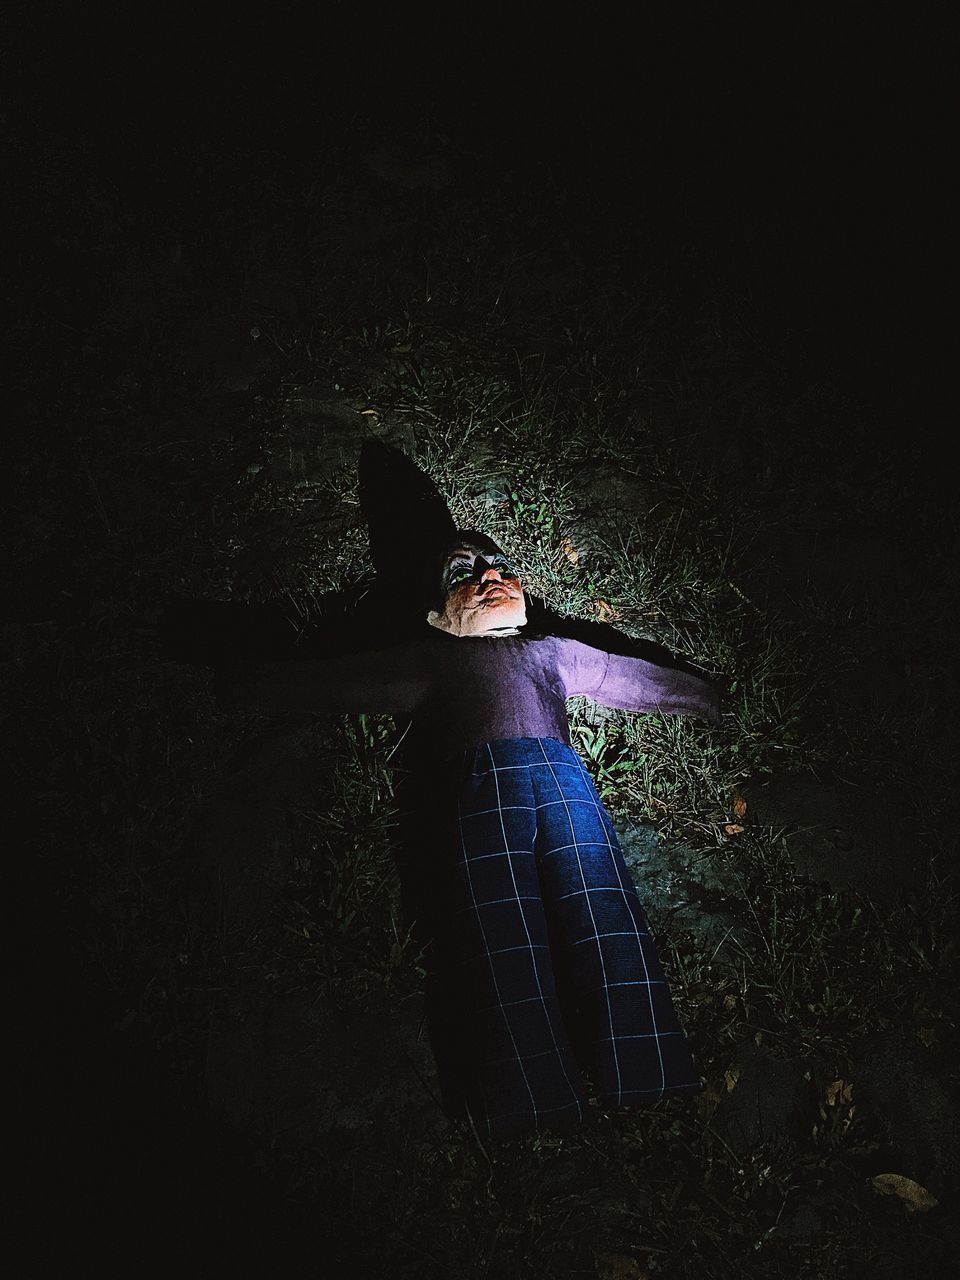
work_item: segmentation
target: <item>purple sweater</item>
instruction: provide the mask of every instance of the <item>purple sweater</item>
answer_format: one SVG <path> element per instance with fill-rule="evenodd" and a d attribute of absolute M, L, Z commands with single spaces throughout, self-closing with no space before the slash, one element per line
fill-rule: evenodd
<path fill-rule="evenodd" d="M 275 663 L 260 669 L 237 688 L 239 703 L 266 711 L 302 711 L 318 713 L 383 712 L 410 715 L 419 731 L 450 746 L 470 746 L 499 739 L 542 736 L 570 742 L 565 699 L 583 695 L 605 706 L 641 712 L 696 716 L 714 722 L 719 719 L 718 688 L 707 680 L 634 657 L 615 655 L 569 638 L 453 638 L 438 632 L 437 636 L 393 648 L 334 658 Z"/>

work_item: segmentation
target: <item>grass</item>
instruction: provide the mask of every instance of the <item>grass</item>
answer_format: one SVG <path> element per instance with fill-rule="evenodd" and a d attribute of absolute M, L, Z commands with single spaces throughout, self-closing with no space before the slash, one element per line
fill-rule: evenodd
<path fill-rule="evenodd" d="M 782 576 L 777 549 L 819 527 L 886 524 L 911 505 L 910 478 L 862 448 L 861 410 L 830 385 L 790 389 L 783 356 L 756 332 L 749 304 L 709 282 L 692 286 L 669 251 L 650 243 L 612 280 L 552 206 L 550 184 L 451 191 L 370 190 L 359 152 L 341 151 L 287 176 L 265 168 L 259 215 L 239 220 L 224 193 L 170 231 L 145 226 L 138 249 L 155 283 L 117 291 L 87 327 L 84 349 L 66 350 L 63 401 L 75 438 L 22 469 L 25 500 L 9 589 L 23 603 L 5 684 L 19 738 L 10 762 L 20 787 L 37 797 L 25 830 L 38 893 L 66 919 L 72 960 L 115 1017 L 114 1039 L 135 1035 L 161 1064 L 175 1107 L 213 1106 L 241 1164 L 268 1178 L 304 1239 L 322 1240 L 333 1273 L 422 1277 L 872 1277 L 943 1273 L 955 1241 L 943 1212 L 910 1214 L 867 1182 L 898 1159 L 882 1109 L 861 1101 L 856 1063 L 865 1037 L 902 1034 L 943 1087 L 955 1086 L 957 982 L 947 765 L 956 743 L 936 714 L 936 700 L 850 708 L 844 680 L 890 617 L 890 601 Z M 401 928 L 391 850 L 397 839 L 390 721 L 369 715 L 276 732 L 219 709 L 208 673 L 166 662 L 153 626 L 165 601 L 178 593 L 249 602 L 278 597 L 299 618 L 328 590 L 363 582 L 370 572 L 352 465 L 296 487 L 283 477 L 285 390 L 310 383 L 357 410 L 371 406 L 443 492 L 458 523 L 485 528 L 512 551 L 531 589 L 564 612 L 663 643 L 726 679 L 724 718 L 717 728 L 573 708 L 573 736 L 613 814 L 695 848 L 728 876 L 731 929 L 713 949 L 655 919 L 677 1004 L 710 1086 L 698 1103 L 596 1118 L 575 1133 L 487 1146 L 439 1120 L 419 1027 L 420 958 Z M 928 855 L 904 898 L 891 903 L 803 879 L 789 859 L 783 832 L 746 817 L 745 832 L 729 835 L 736 795 L 769 774 L 869 774 L 921 831 Z M 763 1049 L 796 1073 L 796 1104 L 786 1133 L 738 1147 L 722 1125 L 746 1046 Z M 226 390 L 215 369 L 184 360 L 184 313 L 227 316 L 268 351 L 248 393 Z M 914 582 L 897 605 L 910 618 L 912 686 L 934 689 L 938 641 L 952 634 L 941 594 Z M 955 576 L 950 521 L 931 513 L 899 530 Z M 228 841 L 263 850 L 259 868 L 221 858 Z M 946 1206 L 956 1194 L 956 1166 L 928 1173 Z M 101 227 L 94 250 L 120 264 L 119 236 Z M 270 1274 L 320 1274 L 292 1255 Z M 265 303 L 267 279 L 287 290 L 283 305 Z M 849 1098 L 827 1101 L 834 1081 L 853 1081 Z M 310 1060 L 319 1045 L 330 1045 L 329 1066 Z"/>

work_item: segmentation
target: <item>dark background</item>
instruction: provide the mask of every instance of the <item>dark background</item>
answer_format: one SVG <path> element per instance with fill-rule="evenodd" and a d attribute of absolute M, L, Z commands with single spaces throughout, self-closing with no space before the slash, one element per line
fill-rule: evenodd
<path fill-rule="evenodd" d="M 945 431 L 944 379 L 949 338 L 946 262 L 952 220 L 947 198 L 954 96 L 949 73 L 956 47 L 936 5 L 926 3 L 715 4 L 695 2 L 622 6 L 291 4 L 236 9 L 227 17 L 213 6 L 52 3 L 7 9 L 3 44 L 13 172 L 77 148 L 131 200 L 157 210 L 191 204 L 202 219 L 203 181 L 236 182 L 238 200 L 255 197 L 258 176 L 249 159 L 265 149 L 299 162 L 357 118 L 416 126 L 426 118 L 490 164 L 521 173 L 548 166 L 581 216 L 584 235 L 597 251 L 621 252 L 638 222 L 680 245 L 694 244 L 737 287 L 751 293 L 770 332 L 794 335 L 800 378 L 841 374 L 877 405 L 884 431 L 911 449 Z M 220 152 L 222 173 L 209 172 L 211 148 Z M 197 147 L 205 149 L 204 174 L 195 172 Z"/>
<path fill-rule="evenodd" d="M 46 458 L 68 442 L 71 423 L 54 413 L 65 383 L 83 376 L 82 333 L 102 304 L 96 263 L 77 255 L 76 192 L 92 175 L 113 193 L 127 224 L 203 230 L 208 207 L 221 206 L 225 192 L 257 219 L 261 164 L 307 166 L 312 151 L 350 137 L 356 124 L 440 129 L 484 173 L 550 174 L 581 253 L 614 263 L 637 252 L 637 227 L 675 258 L 678 275 L 707 273 L 750 299 L 770 341 L 786 345 L 797 387 L 829 379 L 868 405 L 875 448 L 905 462 L 916 477 L 916 506 L 953 499 L 952 408 L 946 392 L 953 302 L 948 272 L 953 222 L 946 198 L 956 107 L 950 77 L 956 51 L 935 5 L 926 3 L 691 3 L 619 5 L 373 4 L 264 4 L 251 9 L 193 5 L 90 4 L 62 1 L 6 6 L 1 20 L 7 237 L 11 415 L 5 429 L 7 507 L 16 508 L 17 468 Z M 221 1213 L 238 1259 L 243 1255 L 245 1208 L 270 1218 L 269 1192 L 241 1176 L 197 1121 L 152 1112 L 149 1058 L 124 1061 L 88 1045 L 86 1073 L 64 1089 L 59 1052 L 114 1016 L 111 1001 L 71 975 L 71 954 L 44 902 L 31 901 L 29 875 L 23 905 L 36 993 L 29 986 L 29 1090 L 47 1098 L 50 1143 L 62 1110 L 70 1109 L 74 1137 L 57 1175 L 68 1189 L 93 1164 L 117 1197 L 144 1144 L 158 1152 L 152 1204 L 138 1184 L 126 1206 L 131 1233 L 169 1212 L 195 1212 L 206 1221 L 212 1258 L 226 1260 L 216 1226 Z M 204 1187 L 202 1208 L 190 1189 Z"/>

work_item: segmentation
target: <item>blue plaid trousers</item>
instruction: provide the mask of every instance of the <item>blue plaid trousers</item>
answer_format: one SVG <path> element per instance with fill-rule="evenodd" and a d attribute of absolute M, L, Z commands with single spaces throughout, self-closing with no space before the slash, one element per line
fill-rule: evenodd
<path fill-rule="evenodd" d="M 548 737 L 493 741 L 466 751 L 458 798 L 458 847 L 433 866 L 428 894 L 432 902 L 432 962 L 428 970 L 427 1013 L 445 1109 L 453 1116 L 470 1117 L 485 1136 L 508 1136 L 581 1120 L 587 1109 L 587 1080 L 604 1108 L 652 1102 L 666 1095 L 697 1093 L 703 1086 L 676 1016 L 650 930 L 611 823 L 581 759 L 569 745 Z"/>

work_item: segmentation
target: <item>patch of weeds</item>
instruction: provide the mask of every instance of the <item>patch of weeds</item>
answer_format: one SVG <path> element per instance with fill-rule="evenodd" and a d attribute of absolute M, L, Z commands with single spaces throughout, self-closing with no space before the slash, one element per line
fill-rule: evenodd
<path fill-rule="evenodd" d="M 595 727 L 586 723 L 573 721 L 571 725 L 571 740 L 587 764 L 593 780 L 602 799 L 607 803 L 622 795 L 622 788 L 628 774 L 635 772 L 640 766 L 637 760 L 631 755 L 623 741 L 618 726 L 603 721 Z"/>

